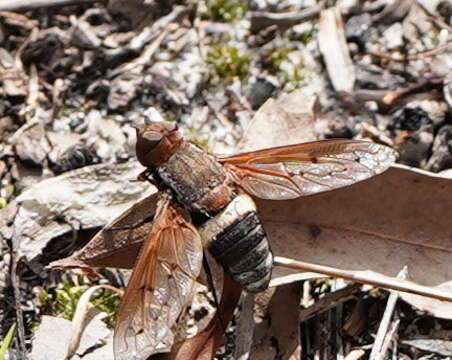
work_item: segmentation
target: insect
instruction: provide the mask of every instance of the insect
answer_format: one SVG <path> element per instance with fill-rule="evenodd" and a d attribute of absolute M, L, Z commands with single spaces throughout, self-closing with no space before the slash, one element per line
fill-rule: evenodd
<path fill-rule="evenodd" d="M 137 130 L 136 152 L 139 162 L 147 168 L 138 178 L 151 182 L 160 191 L 151 230 L 147 236 L 128 284 L 119 312 L 114 339 L 114 350 L 116 359 L 145 359 L 152 353 L 169 351 L 175 338 L 174 328 L 179 318 L 192 299 L 194 286 L 202 268 L 204 248 L 208 251 L 232 278 L 250 292 L 259 292 L 267 289 L 271 275 L 273 258 L 264 228 L 258 216 L 256 207 L 250 195 L 265 199 L 286 200 L 347 186 L 383 172 L 395 161 L 395 152 L 390 148 L 370 142 L 350 140 L 327 140 L 273 148 L 229 156 L 216 156 L 209 154 L 183 138 L 175 123 L 163 122 L 152 122 Z"/>

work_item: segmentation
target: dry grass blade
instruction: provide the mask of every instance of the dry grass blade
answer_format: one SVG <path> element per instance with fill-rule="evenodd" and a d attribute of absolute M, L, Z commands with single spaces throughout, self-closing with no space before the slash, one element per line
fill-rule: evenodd
<path fill-rule="evenodd" d="M 26 0 L 3 0 L 0 6 L 0 10 L 10 11 L 17 12 L 35 9 L 41 9 L 47 7 L 53 7 L 75 5 L 81 5 L 95 2 L 95 0 L 36 0 L 32 1 Z"/>
<path fill-rule="evenodd" d="M 319 42 L 319 47 L 326 65 L 331 82 L 336 91 L 352 92 L 355 81 L 355 72 L 346 41 L 344 27 L 339 7 L 333 7 L 322 11 L 320 15 L 318 40 Z"/>
<path fill-rule="evenodd" d="M 389 344 L 388 335 L 392 335 L 389 332 L 389 328 L 391 323 L 391 319 L 399 296 L 398 292 L 392 291 L 388 299 L 386 308 L 381 321 L 369 359 L 372 360 L 380 360 L 384 359 L 386 355 L 387 347 Z M 405 266 L 399 274 L 398 278 L 402 279 L 406 279 L 407 275 L 407 269 Z"/>
<path fill-rule="evenodd" d="M 14 323 L 9 329 L 6 335 L 2 341 L 0 348 L 0 360 L 3 360 L 6 353 L 9 349 L 12 343 L 16 329 L 16 323 Z"/>
<path fill-rule="evenodd" d="M 150 359 L 155 360 L 211 360 L 221 343 L 221 340 L 224 334 L 224 328 L 232 319 L 234 311 L 239 301 L 242 290 L 241 286 L 236 283 L 229 277 L 225 275 L 223 285 L 223 292 L 220 304 L 215 315 L 206 328 L 194 337 L 173 345 L 173 349 L 170 353 L 153 355 Z M 220 312 L 221 316 L 217 316 Z"/>
<path fill-rule="evenodd" d="M 305 321 L 326 311 L 346 302 L 354 297 L 354 294 L 360 290 L 361 286 L 360 284 L 352 284 L 344 288 L 327 294 L 318 300 L 310 306 L 304 309 L 300 310 L 299 314 L 299 318 L 300 322 Z"/>
<path fill-rule="evenodd" d="M 361 349 L 354 349 L 356 350 L 352 350 L 344 359 L 345 360 L 358 360 L 362 358 L 365 355 L 366 351 Z"/>
<path fill-rule="evenodd" d="M 332 267 L 303 262 L 277 256 L 274 260 L 275 266 L 287 267 L 288 268 L 300 271 L 307 271 L 326 274 L 332 276 L 346 279 L 365 284 L 369 284 L 375 286 L 425 296 L 431 298 L 452 302 L 452 292 L 443 291 L 438 289 L 417 284 L 409 281 L 393 278 L 369 271 L 351 271 L 338 269 Z"/>
<path fill-rule="evenodd" d="M 122 297 L 123 291 L 109 285 L 98 285 L 90 288 L 80 297 L 72 322 L 72 332 L 68 347 L 66 357 L 65 355 L 65 360 L 69 360 L 75 354 L 78 347 L 80 343 L 81 337 L 84 330 L 89 322 L 95 314 L 89 310 L 91 310 L 89 303 L 92 297 L 98 290 L 103 289 L 107 289 L 115 292 Z"/>

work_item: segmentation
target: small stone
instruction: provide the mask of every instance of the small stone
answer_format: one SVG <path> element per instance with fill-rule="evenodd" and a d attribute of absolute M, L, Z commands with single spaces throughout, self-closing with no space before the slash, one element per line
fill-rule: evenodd
<path fill-rule="evenodd" d="M 367 41 L 371 33 L 372 18 L 369 13 L 365 13 L 355 16 L 351 17 L 347 22 L 345 28 L 346 37 L 348 42 L 353 42 L 357 44 L 360 49 L 364 49 L 366 41 Z"/>
<path fill-rule="evenodd" d="M 252 87 L 249 94 L 248 99 L 253 109 L 255 110 L 259 108 L 274 92 L 277 88 L 276 84 L 272 81 L 266 78 L 257 78 Z"/>
<path fill-rule="evenodd" d="M 50 151 L 50 145 L 46 139 L 45 133 L 45 129 L 43 125 L 36 125 L 23 133 L 16 143 L 15 150 L 19 158 L 24 162 L 32 166 L 41 168 L 47 156 Z"/>
<path fill-rule="evenodd" d="M 93 30 L 88 22 L 79 20 L 81 21 L 74 22 L 74 26 L 72 34 L 72 43 L 77 46 L 84 49 L 95 49 L 99 48 L 101 44 L 101 40 L 97 36 Z"/>
<path fill-rule="evenodd" d="M 409 166 L 425 168 L 426 164 L 426 160 L 431 150 L 434 138 L 433 134 L 433 130 L 431 126 L 429 126 L 419 131 L 417 131 L 410 135 L 404 138 L 403 142 L 396 148 L 399 153 L 399 157 L 398 162 Z"/>
<path fill-rule="evenodd" d="M 413 132 L 418 130 L 422 127 L 433 123 L 429 117 L 429 115 L 426 111 L 419 107 L 412 108 L 410 107 L 406 107 L 394 118 L 393 129 L 398 130 L 404 130 Z"/>
<path fill-rule="evenodd" d="M 444 125 L 438 132 L 435 138 L 432 151 L 432 155 L 429 160 L 427 167 L 429 171 L 438 172 L 448 168 L 452 168 L 452 125 Z"/>
<path fill-rule="evenodd" d="M 384 31 L 383 34 L 386 43 L 387 49 L 396 49 L 402 46 L 403 46 L 403 27 L 401 23 L 397 22 L 391 26 Z"/>

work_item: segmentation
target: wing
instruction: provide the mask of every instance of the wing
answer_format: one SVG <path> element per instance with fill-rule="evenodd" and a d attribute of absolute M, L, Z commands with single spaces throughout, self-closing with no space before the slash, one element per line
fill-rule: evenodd
<path fill-rule="evenodd" d="M 203 251 L 200 236 L 196 230 L 185 217 L 183 211 L 175 205 L 171 204 L 167 196 L 163 196 L 159 200 L 152 229 L 144 244 L 126 290 L 120 309 L 114 333 L 114 351 L 116 360 L 143 360 L 155 353 L 170 351 L 174 338 L 178 319 L 192 298 L 192 291 L 197 278 L 201 270 Z"/>
<path fill-rule="evenodd" d="M 337 140 L 327 140 L 260 150 L 253 152 L 217 158 L 230 172 L 235 182 L 239 184 L 244 190 L 253 195 L 264 199 L 281 200 L 291 199 L 343 187 L 368 178 L 384 171 L 395 161 L 396 153 L 390 148 L 382 145 L 364 141 L 335 139 Z"/>

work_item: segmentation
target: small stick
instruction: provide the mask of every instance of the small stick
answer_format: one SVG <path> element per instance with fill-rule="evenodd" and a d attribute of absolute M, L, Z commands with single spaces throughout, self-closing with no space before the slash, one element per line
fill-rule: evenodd
<path fill-rule="evenodd" d="M 32 0 L 2 0 L 0 3 L 0 11 L 4 11 L 19 12 L 36 9 L 42 8 L 53 7 L 59 7 L 71 5 L 83 5 L 81 4 L 100 2 L 96 0 Z"/>
<path fill-rule="evenodd" d="M 431 287 L 421 285 L 405 280 L 394 278 L 380 274 L 377 274 L 371 271 L 357 271 L 343 270 L 327 266 L 298 261 L 284 257 L 276 256 L 274 260 L 274 265 L 297 270 L 326 274 L 331 276 L 338 277 L 357 282 L 404 292 L 410 293 L 440 300 L 452 302 L 452 293 L 450 292 Z"/>
<path fill-rule="evenodd" d="M 389 345 L 389 341 L 385 341 L 388 334 L 388 330 L 391 322 L 391 320 L 399 295 L 398 291 L 391 291 L 390 295 L 387 302 L 386 308 L 379 326 L 375 340 L 369 358 L 371 360 L 381 360 L 385 358 L 386 352 Z M 407 267 L 405 266 L 400 272 L 397 277 L 401 279 L 406 279 L 407 275 Z"/>
<path fill-rule="evenodd" d="M 368 51 L 369 54 L 378 57 L 382 58 L 386 60 L 398 62 L 403 62 L 415 60 L 419 60 L 439 54 L 452 48 L 452 41 L 443 45 L 433 49 L 415 54 L 408 55 L 400 57 L 395 57 L 392 55 L 386 53 L 382 53 L 374 51 Z"/>

